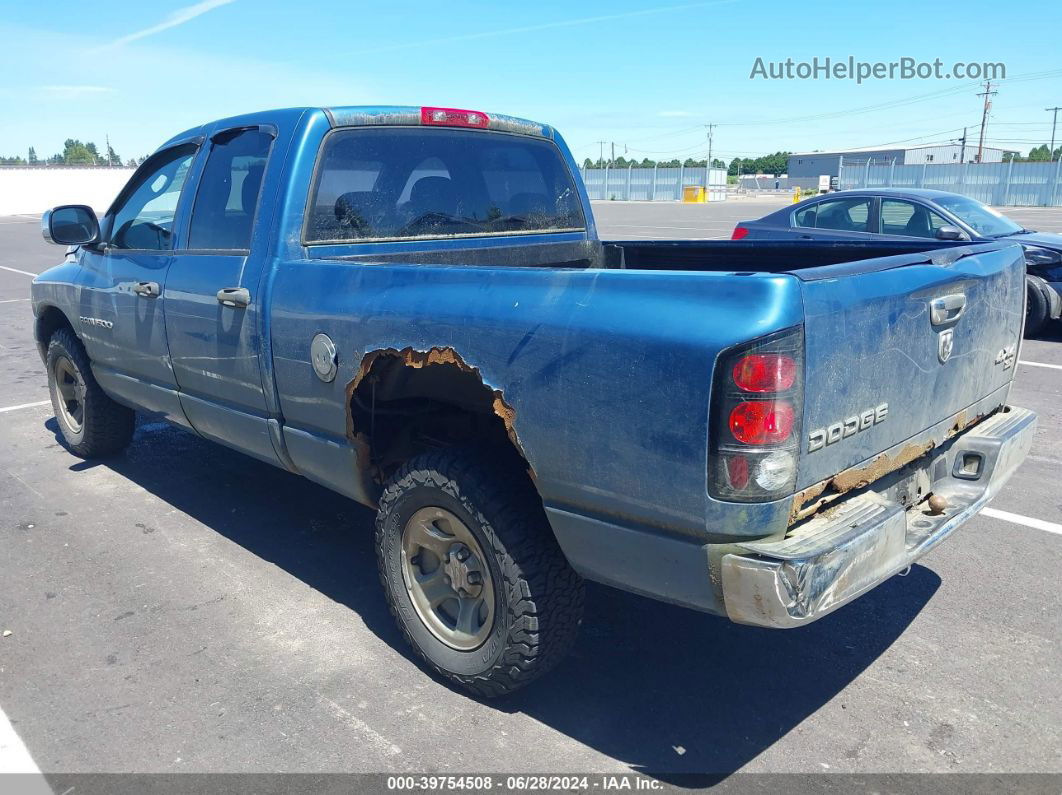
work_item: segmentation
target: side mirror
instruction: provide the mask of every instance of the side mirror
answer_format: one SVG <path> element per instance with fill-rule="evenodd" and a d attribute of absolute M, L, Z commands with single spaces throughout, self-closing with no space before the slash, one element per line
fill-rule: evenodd
<path fill-rule="evenodd" d="M 966 235 L 957 227 L 950 225 L 943 225 L 936 230 L 935 237 L 940 240 L 967 240 Z"/>
<path fill-rule="evenodd" d="M 47 211 L 42 218 L 42 234 L 45 240 L 51 243 L 80 246 L 98 242 L 100 233 L 98 220 L 92 208 L 84 205 L 62 205 Z"/>

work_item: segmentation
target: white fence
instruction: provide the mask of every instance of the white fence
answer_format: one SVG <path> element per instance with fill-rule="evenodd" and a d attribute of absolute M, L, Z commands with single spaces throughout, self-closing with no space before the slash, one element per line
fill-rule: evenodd
<path fill-rule="evenodd" d="M 839 180 L 841 190 L 886 187 L 935 189 L 962 194 L 991 205 L 1004 206 L 1062 206 L 1062 160 L 1052 162 L 1028 162 L 901 165 L 871 161 L 842 164 Z"/>
<path fill-rule="evenodd" d="M 632 167 L 625 168 L 582 168 L 581 172 L 590 199 L 604 200 L 674 201 L 682 199 L 682 189 L 687 186 L 698 186 L 707 187 L 707 201 L 722 201 L 726 199 L 727 178 L 725 169 L 711 169 L 709 174 L 705 167 L 649 168 Z"/>
<path fill-rule="evenodd" d="M 27 214 L 39 214 L 52 207 L 61 204 L 85 204 L 94 208 L 101 215 L 133 173 L 133 169 L 122 167 L 82 167 L 44 166 L 30 167 L 4 166 L 0 168 L 0 215 Z"/>

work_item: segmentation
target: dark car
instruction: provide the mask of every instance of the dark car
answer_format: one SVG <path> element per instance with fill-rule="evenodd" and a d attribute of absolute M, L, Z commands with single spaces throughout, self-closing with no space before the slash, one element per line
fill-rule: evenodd
<path fill-rule="evenodd" d="M 873 189 L 835 192 L 815 197 L 777 211 L 756 220 L 740 222 L 733 232 L 732 239 L 825 239 L 864 240 L 885 237 L 891 239 L 927 238 L 981 242 L 1011 237 L 1021 243 L 1026 252 L 1027 276 L 1026 336 L 1036 334 L 1049 319 L 1058 319 L 1062 313 L 1062 234 L 1044 233 L 1026 229 L 987 205 L 969 197 L 944 191 L 911 189 Z"/>

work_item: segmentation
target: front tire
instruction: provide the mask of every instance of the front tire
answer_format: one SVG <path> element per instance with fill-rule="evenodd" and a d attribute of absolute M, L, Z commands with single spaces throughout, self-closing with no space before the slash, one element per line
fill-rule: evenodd
<path fill-rule="evenodd" d="M 96 458 L 118 453 L 130 443 L 135 427 L 135 412 L 115 402 L 103 392 L 92 373 L 88 356 L 82 344 L 70 329 L 62 328 L 53 333 L 48 346 L 46 360 L 51 401 L 62 439 L 73 454 L 86 458 Z"/>
<path fill-rule="evenodd" d="M 376 545 L 379 570 L 389 606 L 405 638 L 424 661 L 439 674 L 481 696 L 500 696 L 524 686 L 556 665 L 567 653 L 576 637 L 583 609 L 583 583 L 564 557 L 548 525 L 542 506 L 523 469 L 468 450 L 445 450 L 424 454 L 407 462 L 389 481 L 381 497 L 376 525 Z"/>
<path fill-rule="evenodd" d="M 1025 321 L 1024 338 L 1035 337 L 1043 328 L 1049 318 L 1049 304 L 1048 297 L 1038 283 L 1032 279 L 1027 279 L 1026 317 Z"/>

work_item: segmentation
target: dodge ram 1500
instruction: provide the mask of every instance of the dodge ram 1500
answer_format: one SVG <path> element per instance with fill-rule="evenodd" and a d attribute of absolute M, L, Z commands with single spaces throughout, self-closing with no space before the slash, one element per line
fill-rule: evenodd
<path fill-rule="evenodd" d="M 552 667 L 572 645 L 581 619 L 584 578 L 762 627 L 800 627 L 852 600 L 921 557 L 982 508 L 1020 464 L 1031 444 L 1036 415 L 1007 404 L 1022 331 L 1025 285 L 1022 249 L 1013 242 L 601 241 L 575 163 L 558 132 L 546 125 L 507 116 L 436 107 L 334 107 L 263 112 L 209 123 L 173 137 L 140 166 L 101 220 L 85 205 L 57 206 L 41 221 L 48 240 L 78 247 L 32 284 L 35 332 L 62 437 L 71 452 L 84 458 L 117 454 L 132 440 L 136 410 L 158 414 L 205 437 L 321 483 L 377 510 L 376 549 L 385 596 L 406 639 L 434 671 L 484 696 L 510 692 Z"/>

